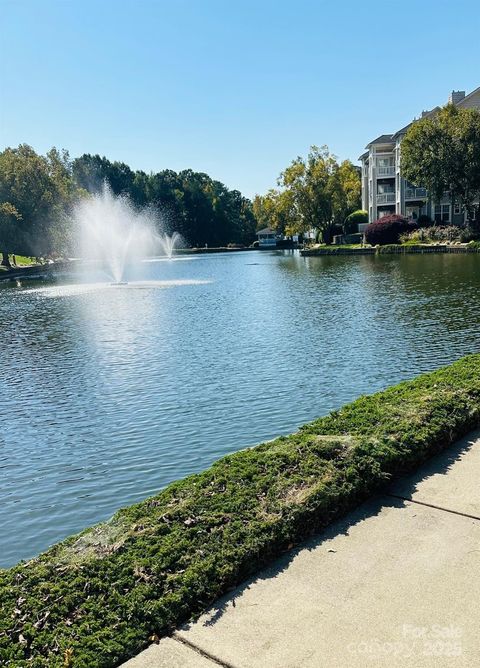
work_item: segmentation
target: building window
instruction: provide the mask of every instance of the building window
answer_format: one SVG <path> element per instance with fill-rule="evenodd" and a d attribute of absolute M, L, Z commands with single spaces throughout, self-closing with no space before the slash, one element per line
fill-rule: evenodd
<path fill-rule="evenodd" d="M 454 214 L 456 215 L 460 215 L 461 213 L 461 205 L 457 203 L 454 206 Z"/>
<path fill-rule="evenodd" d="M 435 205 L 434 210 L 434 219 L 436 223 L 450 223 L 450 204 L 442 204 L 440 205 Z"/>

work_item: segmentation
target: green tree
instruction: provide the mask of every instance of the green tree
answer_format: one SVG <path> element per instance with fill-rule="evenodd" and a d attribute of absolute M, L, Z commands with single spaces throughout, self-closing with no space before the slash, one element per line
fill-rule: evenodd
<path fill-rule="evenodd" d="M 330 153 L 327 146 L 318 147 L 312 146 L 306 159 L 298 156 L 280 176 L 279 185 L 284 189 L 290 202 L 290 215 L 291 221 L 288 228 L 290 233 L 303 233 L 316 228 L 325 243 L 330 243 L 335 226 L 341 225 L 347 214 L 360 206 L 360 173 L 349 160 L 339 164 L 336 157 Z"/>
<path fill-rule="evenodd" d="M 68 211 L 73 201 L 82 194 L 73 181 L 71 164 L 67 152 L 53 148 L 44 156 L 38 155 L 29 145 L 23 144 L 16 148 L 7 148 L 0 155 L 0 204 L 10 204 L 18 214 L 14 219 L 10 216 L 7 227 L 12 231 L 12 224 L 16 232 L 9 236 L 12 252 L 23 254 L 40 256 L 66 252 L 69 242 L 69 228 Z"/>
<path fill-rule="evenodd" d="M 9 253 L 14 253 L 18 244 L 18 240 L 19 228 L 18 223 L 21 219 L 21 216 L 14 206 L 8 202 L 4 202 L 0 204 L 0 251 L 2 255 L 2 266 L 10 267 Z"/>
<path fill-rule="evenodd" d="M 453 105 L 447 105 L 433 115 L 418 120 L 410 126 L 402 143 L 402 153 L 401 164 L 404 177 L 413 184 L 426 187 L 433 199 L 438 202 L 446 195 L 453 203 L 460 204 L 471 220 L 475 214 L 475 204 L 480 199 L 480 112 L 475 109 L 463 109 Z"/>
<path fill-rule="evenodd" d="M 113 193 L 117 195 L 122 194 L 128 194 L 135 202 L 135 196 L 138 192 L 139 182 L 135 183 L 135 174 L 127 164 L 119 161 L 111 162 L 105 157 L 99 155 L 84 154 L 73 161 L 72 168 L 72 174 L 78 186 L 92 193 L 99 192 L 102 188 L 105 181 L 107 181 Z"/>
<path fill-rule="evenodd" d="M 334 222 L 336 226 L 342 226 L 347 216 L 360 207 L 361 199 L 361 182 L 360 169 L 352 164 L 351 160 L 345 160 L 334 170 L 330 182 L 330 187 L 332 202 L 332 213 Z"/>
<path fill-rule="evenodd" d="M 252 209 L 257 222 L 257 229 L 261 229 L 266 227 L 270 227 L 280 234 L 290 234 L 295 233 L 295 222 L 296 218 L 295 213 L 293 195 L 292 191 L 288 190 L 281 191 L 276 189 L 271 189 L 264 195 L 256 195 L 253 202 Z"/>

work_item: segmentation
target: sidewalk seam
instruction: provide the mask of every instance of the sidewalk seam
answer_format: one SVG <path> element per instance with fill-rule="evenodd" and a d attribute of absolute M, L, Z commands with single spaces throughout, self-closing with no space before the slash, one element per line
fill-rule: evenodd
<path fill-rule="evenodd" d="M 171 637 L 178 642 L 188 647 L 194 651 L 198 654 L 211 661 L 215 663 L 222 668 L 235 668 L 233 664 L 223 661 L 214 655 L 199 648 L 195 644 L 181 636 L 177 635 L 175 631 Z"/>
<path fill-rule="evenodd" d="M 464 512 L 442 507 L 437 505 L 426 502 L 415 500 L 411 498 L 398 495 L 390 493 L 386 493 L 386 497 L 387 496 L 406 501 L 419 505 L 435 509 L 452 514 L 468 518 L 475 520 L 480 521 L 480 517 L 475 515 L 469 514 Z"/>

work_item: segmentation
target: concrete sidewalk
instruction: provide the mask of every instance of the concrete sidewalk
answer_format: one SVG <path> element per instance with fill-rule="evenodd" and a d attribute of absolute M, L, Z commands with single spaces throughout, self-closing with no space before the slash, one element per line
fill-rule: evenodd
<path fill-rule="evenodd" d="M 480 666 L 480 577 L 480 432 L 476 432 L 431 461 L 414 475 L 392 485 L 388 493 L 365 504 L 315 539 L 304 544 L 221 600 L 196 622 L 184 627 L 125 664 L 125 668 L 212 668 L 220 666 L 235 668 L 344 668 L 349 667 L 428 668 Z"/>

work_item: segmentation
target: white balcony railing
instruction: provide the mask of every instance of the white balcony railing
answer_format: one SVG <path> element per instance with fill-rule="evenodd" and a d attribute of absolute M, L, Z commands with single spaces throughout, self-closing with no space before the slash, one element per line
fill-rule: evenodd
<path fill-rule="evenodd" d="M 395 176 L 395 166 L 379 166 L 377 169 L 377 174 L 380 178 L 381 177 Z"/>
<path fill-rule="evenodd" d="M 377 194 L 377 205 L 393 203 L 395 203 L 395 192 L 389 192 L 387 193 L 381 193 Z"/>
<path fill-rule="evenodd" d="M 406 200 L 410 200 L 423 199 L 427 197 L 427 190 L 424 188 L 406 188 L 405 191 L 405 198 Z"/>

